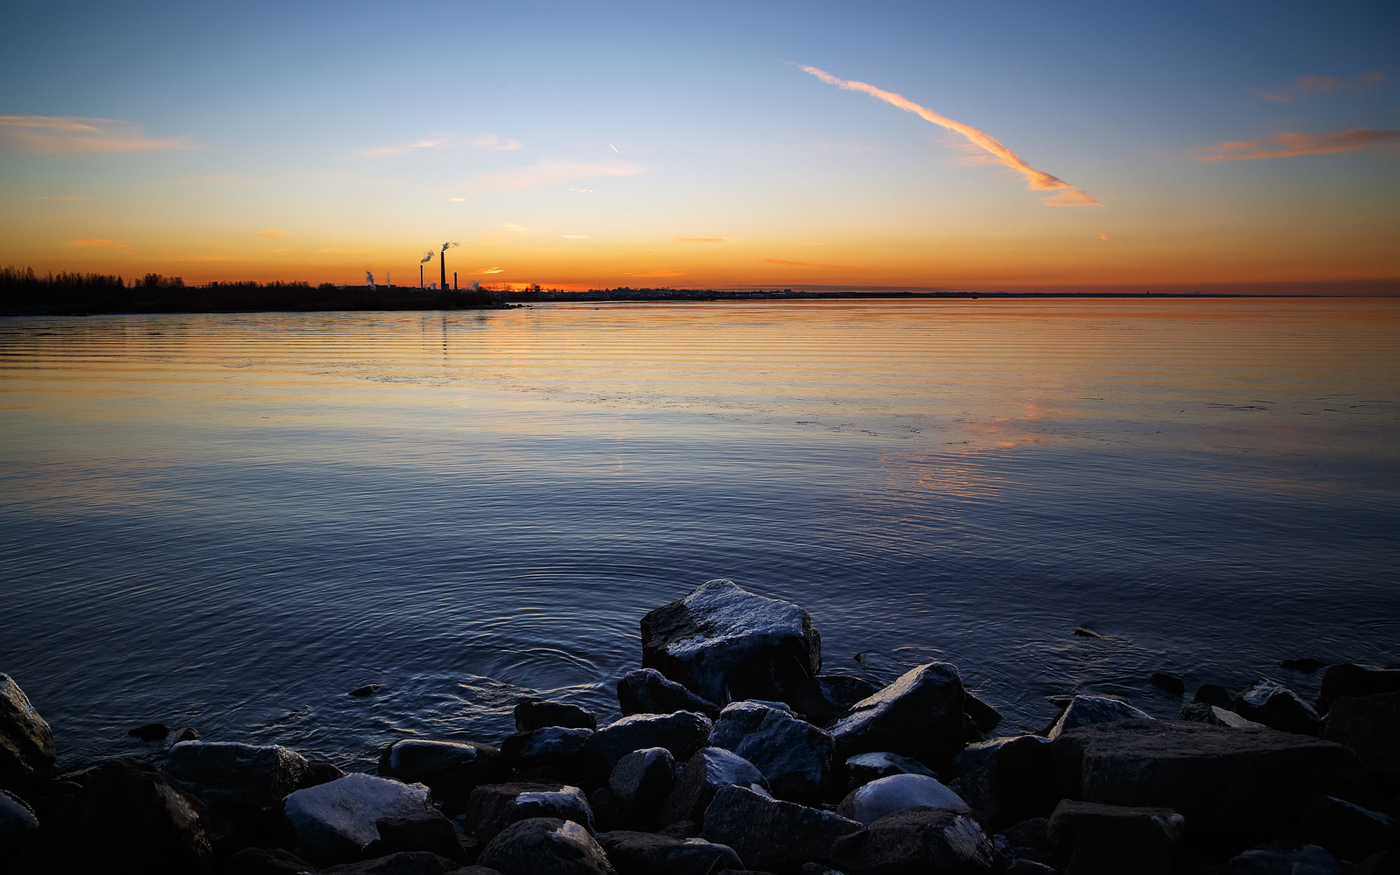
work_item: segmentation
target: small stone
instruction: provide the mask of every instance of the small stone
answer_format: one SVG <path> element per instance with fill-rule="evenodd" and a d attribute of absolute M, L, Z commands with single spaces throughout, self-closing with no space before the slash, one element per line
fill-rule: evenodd
<path fill-rule="evenodd" d="M 349 696 L 362 698 L 372 696 L 379 692 L 383 688 L 383 684 L 374 683 L 364 685 L 353 690 L 348 693 Z"/>
<path fill-rule="evenodd" d="M 953 791 L 934 778 L 922 775 L 904 774 L 879 779 L 854 790 L 843 799 L 836 809 L 837 814 L 867 826 L 879 819 L 896 811 L 920 806 L 964 810 L 970 809 L 967 803 Z"/>
<path fill-rule="evenodd" d="M 170 728 L 162 723 L 151 723 L 134 728 L 128 731 L 127 735 L 143 741 L 157 741 L 165 739 L 170 734 Z"/>
<path fill-rule="evenodd" d="M 1078 637 L 1097 639 L 1102 639 L 1106 637 L 1101 634 L 1082 626 L 1072 629 L 1072 634 Z"/>
<path fill-rule="evenodd" d="M 544 817 L 536 817 L 514 823 L 495 836 L 482 852 L 476 865 L 497 870 L 505 875 L 544 875 L 616 875 L 603 849 L 585 828 L 573 821 Z"/>
<path fill-rule="evenodd" d="M 468 803 L 466 819 L 477 839 L 484 843 L 489 842 L 499 833 L 514 823 L 533 818 L 553 818 L 576 822 L 590 833 L 595 832 L 595 824 L 590 804 L 580 788 L 564 784 L 541 782 L 517 782 L 502 784 L 482 785 L 473 791 Z"/>
<path fill-rule="evenodd" d="M 653 747 L 666 747 L 678 761 L 687 759 L 697 750 L 709 744 L 713 723 L 702 714 L 690 712 L 678 712 L 669 715 L 639 714 L 623 718 L 594 733 L 594 743 L 610 769 L 625 755 L 635 750 Z"/>
<path fill-rule="evenodd" d="M 710 744 L 732 751 L 757 766 L 764 776 L 773 794 L 778 797 L 811 804 L 819 801 L 828 785 L 835 743 L 830 734 L 786 712 L 753 702 L 738 702 L 726 706 L 715 723 Z"/>
<path fill-rule="evenodd" d="M 661 808 L 657 822 L 668 823 L 702 820 L 703 814 L 719 790 L 727 786 L 741 786 L 767 793 L 768 786 L 765 778 L 755 765 L 737 754 L 719 747 L 707 747 L 695 752 L 675 780 L 671 790 Z"/>
<path fill-rule="evenodd" d="M 1315 736 L 1322 734 L 1323 724 L 1315 710 L 1292 691 L 1273 681 L 1263 680 L 1238 693 L 1234 699 L 1231 709 L 1244 718 L 1282 731 Z"/>
<path fill-rule="evenodd" d="M 547 727 L 561 727 L 575 729 L 597 730 L 597 718 L 593 712 L 579 705 L 526 698 L 520 701 L 514 709 L 514 718 L 517 733 L 526 733 Z"/>
<path fill-rule="evenodd" d="M 653 668 L 643 668 L 628 672 L 617 683 L 617 694 L 622 715 L 627 716 L 644 713 L 667 714 L 684 711 L 704 714 L 712 719 L 718 716 L 719 706 L 695 694 L 681 684 L 669 679 Z"/>
<path fill-rule="evenodd" d="M 325 866 L 358 860 L 366 845 L 378 838 L 376 823 L 380 818 L 412 815 L 431 808 L 431 798 L 427 787 L 354 773 L 331 782 L 293 792 L 285 799 L 284 812 L 294 834 L 297 854 L 315 864 Z"/>
<path fill-rule="evenodd" d="M 1279 666 L 1285 669 L 1300 672 L 1306 674 L 1312 674 L 1322 668 L 1326 667 L 1329 663 L 1313 658 L 1303 658 L 1299 659 L 1284 659 L 1279 662 Z"/>
<path fill-rule="evenodd" d="M 199 736 L 197 730 L 190 727 L 185 727 L 175 731 L 174 735 L 173 744 L 177 744 L 183 742 L 197 740 Z"/>
<path fill-rule="evenodd" d="M 1201 685 L 1193 697 L 1193 703 L 1202 703 L 1230 710 L 1234 697 L 1221 685 L 1207 683 Z"/>
<path fill-rule="evenodd" d="M 1183 696 L 1186 688 L 1184 681 L 1181 676 L 1171 672 L 1163 671 L 1156 671 L 1150 677 L 1150 683 L 1155 686 L 1175 696 Z"/>
<path fill-rule="evenodd" d="M 1339 875 L 1340 869 L 1334 857 L 1321 847 L 1294 842 L 1277 841 L 1246 851 L 1231 859 L 1227 869 L 1228 875 Z"/>
<path fill-rule="evenodd" d="M 1060 734 L 1068 730 L 1084 726 L 1135 719 L 1152 719 L 1148 714 L 1121 700 L 1097 696 L 1075 696 L 1069 705 L 1052 726 L 1046 736 L 1052 740 L 1058 738 Z"/>

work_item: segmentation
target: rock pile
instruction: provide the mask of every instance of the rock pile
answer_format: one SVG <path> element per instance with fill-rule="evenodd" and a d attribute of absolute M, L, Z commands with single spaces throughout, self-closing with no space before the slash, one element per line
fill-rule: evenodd
<path fill-rule="evenodd" d="M 1400 865 L 1400 671 L 1337 664 L 1328 668 L 1315 704 L 1267 678 L 1235 694 L 1207 685 L 1182 710 L 1183 720 L 1156 720 L 1119 699 L 1077 695 L 1041 734 L 990 737 L 1001 715 L 966 689 L 955 666 L 937 662 L 918 666 L 884 687 L 862 677 L 822 674 L 821 639 L 807 612 L 720 579 L 641 618 L 643 668 L 627 673 L 617 684 L 620 719 L 601 726 L 595 714 L 572 704 L 526 699 L 515 709 L 516 732 L 498 744 L 405 738 L 382 750 L 376 775 L 350 774 L 278 746 L 179 739 L 157 764 L 117 758 L 81 772 L 55 776 L 53 735 L 13 679 L 0 674 L 0 873 L 64 872 L 391 875 L 628 875 L 998 873 L 1358 873 L 1395 872 Z M 1184 695 L 1181 678 L 1159 672 L 1152 684 Z"/>

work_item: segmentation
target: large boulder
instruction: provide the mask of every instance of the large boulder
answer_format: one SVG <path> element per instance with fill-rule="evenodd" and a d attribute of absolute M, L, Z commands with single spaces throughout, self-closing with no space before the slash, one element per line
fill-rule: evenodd
<path fill-rule="evenodd" d="M 466 821 L 479 841 L 485 844 L 513 823 L 533 818 L 552 818 L 572 821 L 584 827 L 590 834 L 595 831 L 593 813 L 586 796 L 580 788 L 564 784 L 537 782 L 518 782 L 502 784 L 483 785 L 474 790 L 470 798 L 466 814 Z"/>
<path fill-rule="evenodd" d="M 1276 841 L 1246 851 L 1231 859 L 1227 869 L 1228 875 L 1340 875 L 1341 870 L 1334 857 L 1321 847 L 1294 842 Z"/>
<path fill-rule="evenodd" d="M 16 796 L 5 791 L 0 791 L 0 872 L 8 872 L 8 864 L 18 853 L 39 828 L 39 822 L 32 808 Z"/>
<path fill-rule="evenodd" d="M 819 801 L 829 784 L 835 742 L 830 734 L 786 712 L 752 702 L 738 702 L 725 706 L 715 724 L 710 740 L 712 745 L 732 751 L 757 766 L 767 780 L 771 792 L 778 797 L 811 804 Z"/>
<path fill-rule="evenodd" d="M 741 870 L 745 865 L 732 848 L 697 838 L 681 839 L 634 831 L 614 831 L 600 834 L 597 838 L 619 875 L 710 875 L 725 870 Z"/>
<path fill-rule="evenodd" d="M 911 757 L 936 770 L 946 768 L 963 746 L 963 714 L 964 691 L 957 669 L 950 664 L 934 662 L 912 669 L 887 687 L 854 705 L 850 714 L 829 727 L 840 755 L 845 758 L 858 753 L 885 751 Z"/>
<path fill-rule="evenodd" d="M 643 713 L 669 714 L 679 711 L 689 711 L 704 714 L 712 719 L 717 717 L 720 709 L 716 704 L 695 694 L 678 682 L 670 680 L 654 668 L 642 668 L 627 672 L 617 683 L 617 695 L 621 712 L 625 716 Z"/>
<path fill-rule="evenodd" d="M 926 766 L 910 758 L 887 752 L 870 752 L 847 757 L 844 764 L 847 781 L 846 788 L 848 792 L 860 786 L 880 778 L 901 774 L 917 774 L 937 778 L 937 774 Z"/>
<path fill-rule="evenodd" d="M 682 711 L 667 715 L 639 714 L 623 718 L 594 733 L 593 743 L 611 770 L 623 756 L 633 751 L 654 747 L 664 747 L 678 760 L 685 760 L 709 743 L 713 725 L 709 718 L 702 714 Z"/>
<path fill-rule="evenodd" d="M 1192 722 L 1136 720 L 1086 726 L 1065 732 L 1051 746 L 1057 791 L 1066 798 L 1119 806 L 1169 808 L 1183 815 L 1190 826 L 1186 841 L 1222 852 L 1235 852 L 1286 833 L 1297 814 L 1314 795 L 1323 794 L 1353 799 L 1364 790 L 1364 776 L 1357 755 L 1343 746 L 1310 737 L 1271 730 L 1233 729 Z"/>
<path fill-rule="evenodd" d="M 580 729 L 597 730 L 597 718 L 593 712 L 579 705 L 529 698 L 518 701 L 513 713 L 517 733 L 526 733 L 547 727 L 558 727 Z"/>
<path fill-rule="evenodd" d="M 1074 697 L 1047 733 L 1047 737 L 1053 740 L 1065 731 L 1083 726 L 1135 719 L 1152 719 L 1147 713 L 1121 700 L 1106 697 L 1078 695 Z"/>
<path fill-rule="evenodd" d="M 765 777 L 755 765 L 737 754 L 719 747 L 707 747 L 695 752 L 677 777 L 658 815 L 658 822 L 665 824 L 702 820 L 705 811 L 719 790 L 728 786 L 739 786 L 766 792 L 768 787 Z"/>
<path fill-rule="evenodd" d="M 420 783 L 426 785 L 450 815 L 463 810 L 472 791 L 476 786 L 502 779 L 504 772 L 500 751 L 492 746 L 471 742 L 456 742 L 414 739 L 405 739 L 394 743 L 384 750 L 378 763 L 378 774 L 408 783 Z"/>
<path fill-rule="evenodd" d="M 1170 875 L 1185 826 L 1184 817 L 1167 808 L 1135 808 L 1065 800 L 1059 803 L 1048 822 L 1048 836 L 1065 866 L 1065 875 L 1118 875 L 1127 871 L 1139 875 Z"/>
<path fill-rule="evenodd" d="M 535 774 L 548 773 L 563 779 L 581 781 L 589 774 L 595 756 L 592 741 L 593 731 L 586 728 L 568 728 L 557 726 L 548 726 L 507 737 L 500 746 L 502 761 L 508 768 L 530 771 Z"/>
<path fill-rule="evenodd" d="M 1343 744 L 1357 753 L 1369 772 L 1388 783 L 1400 779 L 1400 692 L 1342 697 L 1333 702 L 1328 714 L 1324 738 Z"/>
<path fill-rule="evenodd" d="M 255 745 L 233 742 L 212 742 L 188 741 L 175 744 L 166 755 L 162 765 L 165 770 L 212 808 L 222 806 L 257 810 L 277 805 L 286 796 L 300 788 L 308 768 L 308 762 L 301 754 L 279 745 Z"/>
<path fill-rule="evenodd" d="M 1233 699 L 1232 710 L 1244 718 L 1277 730 L 1317 736 L 1322 733 L 1323 723 L 1315 710 L 1292 691 L 1273 681 L 1263 680 L 1241 691 Z"/>
<path fill-rule="evenodd" d="M 48 725 L 35 709 L 23 691 L 9 675 L 0 673 L 0 789 L 25 794 L 50 776 L 56 755 L 52 733 Z"/>
<path fill-rule="evenodd" d="M 821 672 L 820 638 L 807 612 L 789 602 L 758 596 L 723 578 L 706 582 L 681 599 L 651 611 L 640 620 L 644 666 L 655 668 L 700 696 L 718 704 L 749 698 L 786 700 L 804 680 Z"/>
<path fill-rule="evenodd" d="M 645 828 L 655 824 L 663 805 L 673 786 L 676 770 L 675 760 L 666 748 L 650 748 L 626 754 L 609 775 L 608 787 L 625 821 Z"/>
<path fill-rule="evenodd" d="M 483 851 L 476 863 L 480 866 L 494 869 L 505 875 L 617 875 L 603 849 L 586 829 L 574 821 L 555 818 L 537 817 L 515 823 L 496 835 Z"/>
<path fill-rule="evenodd" d="M 985 814 L 994 827 L 1013 824 L 1030 818 L 1048 816 L 1058 800 L 1054 784 L 1050 740 L 1039 736 L 1024 735 L 999 738 L 970 745 L 955 759 L 952 770 L 954 788 L 977 810 Z"/>
<path fill-rule="evenodd" d="M 862 825 L 829 812 L 771 798 L 763 793 L 737 786 L 720 788 L 704 814 L 704 825 L 701 837 L 708 841 L 726 845 L 733 849 L 748 867 L 766 870 L 793 869 L 807 862 L 830 863 L 832 843 L 841 837 L 861 831 Z"/>
<path fill-rule="evenodd" d="M 825 726 L 846 714 L 856 703 L 873 695 L 879 691 L 880 685 L 866 679 L 854 676 L 828 674 L 813 676 L 800 683 L 793 692 L 789 701 L 793 708 L 814 725 Z"/>
<path fill-rule="evenodd" d="M 294 835 L 296 854 L 317 865 L 324 866 L 360 860 L 366 846 L 378 838 L 377 821 L 381 818 L 411 815 L 428 810 L 432 804 L 428 788 L 420 784 L 405 784 L 394 780 L 353 773 L 333 781 L 293 792 L 285 800 L 284 813 Z"/>
<path fill-rule="evenodd" d="M 1297 841 L 1322 847 L 1339 859 L 1358 863 L 1377 853 L 1396 845 L 1400 835 L 1396 820 L 1385 814 L 1379 813 L 1330 796 L 1317 796 L 1309 802 L 1292 831 L 1291 838 Z"/>
<path fill-rule="evenodd" d="M 1336 664 L 1328 667 L 1322 678 L 1318 699 L 1320 712 L 1326 714 L 1334 701 L 1343 697 L 1355 697 L 1391 693 L 1400 693 L 1400 668 L 1380 669 L 1351 664 Z"/>
<path fill-rule="evenodd" d="M 402 816 L 381 817 L 375 823 L 378 838 L 367 846 L 364 851 L 365 857 L 374 857 L 409 851 L 426 851 L 464 865 L 468 862 L 468 856 L 461 844 L 453 822 L 436 809 L 429 809 Z"/>
<path fill-rule="evenodd" d="M 942 808 L 914 808 L 898 811 L 872 823 L 868 828 L 838 839 L 833 846 L 834 866 L 853 875 L 922 875 L 933 872 L 955 875 L 980 875 L 993 871 L 994 846 L 978 816 L 973 812 Z"/>
<path fill-rule="evenodd" d="M 854 790 L 843 799 L 836 809 L 837 814 L 868 826 L 875 821 L 896 811 L 917 807 L 944 808 L 968 810 L 968 804 L 953 791 L 934 778 L 922 775 L 904 774 L 879 779 Z"/>

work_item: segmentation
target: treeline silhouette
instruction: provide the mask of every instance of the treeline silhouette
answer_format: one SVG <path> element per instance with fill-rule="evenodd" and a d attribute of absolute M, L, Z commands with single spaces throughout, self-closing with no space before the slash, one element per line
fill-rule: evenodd
<path fill-rule="evenodd" d="M 327 282 L 314 287 L 308 282 L 215 282 L 188 287 L 181 278 L 150 273 L 128 286 L 122 276 L 96 274 L 66 273 L 38 275 L 30 268 L 0 267 L 0 313 L 8 315 L 48 315 L 96 313 L 154 313 L 199 312 L 471 309 L 500 306 L 486 291 L 423 290 L 399 287 L 338 286 Z"/>

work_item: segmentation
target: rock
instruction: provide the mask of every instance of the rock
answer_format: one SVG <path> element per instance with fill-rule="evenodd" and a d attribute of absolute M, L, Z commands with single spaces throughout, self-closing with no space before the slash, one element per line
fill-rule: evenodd
<path fill-rule="evenodd" d="M 494 871 L 477 867 L 463 868 L 455 860 L 425 851 L 403 851 L 360 862 L 338 865 L 322 870 L 322 875 L 447 875 L 470 875 L 474 872 L 483 875 Z"/>
<path fill-rule="evenodd" d="M 879 819 L 896 811 L 916 807 L 945 808 L 963 810 L 969 810 L 967 803 L 953 791 L 934 778 L 922 775 L 904 774 L 879 779 L 854 790 L 843 799 L 836 809 L 837 814 L 867 826 Z"/>
<path fill-rule="evenodd" d="M 964 690 L 964 712 L 979 733 L 989 733 L 995 730 L 999 724 L 1002 716 L 1000 712 L 971 693 Z"/>
<path fill-rule="evenodd" d="M 1214 684 L 1207 683 L 1200 686 L 1193 697 L 1193 703 L 1203 703 L 1228 710 L 1232 707 L 1233 697 L 1224 687 Z"/>
<path fill-rule="evenodd" d="M 588 797 L 590 806 L 594 819 L 595 830 L 600 832 L 626 829 L 635 825 L 624 811 L 617 798 L 606 785 L 596 788 Z M 655 816 L 655 811 L 644 814 L 649 819 Z"/>
<path fill-rule="evenodd" d="M 1040 736 L 1025 735 L 995 739 L 969 746 L 955 760 L 952 767 L 955 789 L 975 809 L 982 812 L 994 826 L 1012 824 L 1034 817 L 1048 816 L 1058 800 L 1054 784 L 1050 741 Z"/>
<path fill-rule="evenodd" d="M 757 766 L 764 776 L 773 794 L 781 798 L 807 803 L 817 803 L 829 784 L 835 742 L 830 734 L 788 713 L 752 702 L 737 702 L 723 708 L 710 737 L 711 745 L 732 751 Z"/>
<path fill-rule="evenodd" d="M 1229 875 L 1339 875 L 1341 870 L 1333 856 L 1320 847 L 1293 842 L 1277 841 L 1244 852 L 1230 860 L 1227 871 Z"/>
<path fill-rule="evenodd" d="M 1056 871 L 1052 866 L 1027 859 L 1018 859 L 1005 870 L 1004 875 L 1055 875 Z"/>
<path fill-rule="evenodd" d="M 39 820 L 31 807 L 18 797 L 5 791 L 0 791 L 0 872 L 8 871 L 8 862 L 13 859 L 32 836 L 39 828 Z"/>
<path fill-rule="evenodd" d="M 1047 866 L 1053 871 L 1055 856 L 1048 834 L 1048 817 L 1037 817 L 1027 819 L 997 834 L 993 838 L 998 857 L 1008 861 L 1032 861 L 1039 865 Z"/>
<path fill-rule="evenodd" d="M 1338 859 L 1359 862 L 1394 845 L 1400 836 L 1396 821 L 1387 815 L 1375 812 L 1330 796 L 1316 796 L 1309 802 L 1292 831 L 1291 838 L 1299 842 L 1321 846 Z"/>
<path fill-rule="evenodd" d="M 354 773 L 331 782 L 295 791 L 285 798 L 284 814 L 295 836 L 295 853 L 311 862 L 323 866 L 358 860 L 366 846 L 379 837 L 376 824 L 380 818 L 414 815 L 431 808 L 431 798 L 428 788 L 420 784 L 405 784 L 392 780 Z"/>
<path fill-rule="evenodd" d="M 1165 671 L 1156 671 L 1150 677 L 1150 683 L 1155 686 L 1175 696 L 1183 696 L 1186 688 L 1184 680 L 1177 674 Z"/>
<path fill-rule="evenodd" d="M 406 815 L 380 818 L 375 823 L 378 838 L 367 845 L 363 851 L 364 857 L 379 857 L 406 851 L 426 851 L 464 865 L 469 861 L 459 841 L 459 837 L 453 822 L 435 808 Z"/>
<path fill-rule="evenodd" d="M 792 692 L 790 704 L 811 723 L 818 726 L 825 726 L 846 714 L 853 705 L 877 692 L 880 688 L 878 684 L 860 677 L 840 675 L 817 675 L 801 681 Z"/>
<path fill-rule="evenodd" d="M 1056 721 L 1046 736 L 1053 740 L 1065 731 L 1083 726 L 1135 719 L 1152 719 L 1148 714 L 1121 700 L 1096 696 L 1075 696 L 1068 706 Z"/>
<path fill-rule="evenodd" d="M 872 752 L 852 756 L 846 759 L 844 765 L 847 778 L 847 792 L 877 779 L 899 774 L 917 774 L 937 778 L 937 773 L 915 760 L 887 752 Z"/>
<path fill-rule="evenodd" d="M 1246 728 L 1265 729 L 1269 728 L 1262 724 L 1251 721 L 1236 713 L 1220 707 L 1201 702 L 1184 705 L 1181 710 L 1182 720 L 1205 723 L 1233 728 Z"/>
<path fill-rule="evenodd" d="M 660 809 L 658 822 L 669 824 L 684 821 L 701 821 L 704 813 L 718 791 L 727 785 L 761 789 L 765 794 L 769 788 L 766 779 L 756 766 L 737 754 L 722 748 L 708 747 L 695 752 L 675 780 L 672 789 Z"/>
<path fill-rule="evenodd" d="M 280 804 L 283 798 L 301 787 L 308 767 L 308 761 L 298 753 L 279 745 L 253 745 L 234 742 L 210 742 L 188 741 L 175 744 L 164 757 L 163 768 L 212 809 L 227 808 L 255 811 Z"/>
<path fill-rule="evenodd" d="M 744 865 L 734 850 L 722 844 L 716 844 L 696 838 L 678 839 L 641 832 L 627 831 L 616 831 L 600 834 L 597 839 L 619 875 L 709 875 L 727 869 L 742 869 Z"/>
<path fill-rule="evenodd" d="M 503 875 L 615 875 L 615 871 L 602 848 L 586 829 L 573 821 L 538 816 L 513 824 L 494 837 L 481 854 L 477 865 L 498 870 Z"/>
<path fill-rule="evenodd" d="M 1324 736 L 1327 740 L 1343 744 L 1357 753 L 1369 772 L 1387 781 L 1392 781 L 1400 777 L 1400 693 L 1387 693 L 1353 697 L 1347 696 L 1336 700 L 1329 711 Z"/>
<path fill-rule="evenodd" d="M 407 739 L 393 743 L 382 753 L 378 766 L 379 776 L 396 778 L 407 783 L 421 783 L 429 787 L 446 812 L 453 815 L 464 809 L 471 792 L 478 785 L 495 781 L 505 777 L 499 749 L 487 745 L 470 742 L 456 742 Z"/>
<path fill-rule="evenodd" d="M 1355 697 L 1400 692 L 1400 669 L 1376 669 L 1353 664 L 1338 664 L 1329 666 L 1323 676 L 1318 697 L 1320 711 L 1325 714 L 1336 700 L 1345 696 Z"/>
<path fill-rule="evenodd" d="M 915 808 L 898 811 L 874 822 L 866 829 L 837 839 L 832 850 L 835 866 L 854 875 L 869 873 L 883 875 L 922 875 L 929 872 L 948 873 L 988 873 L 992 871 L 994 852 L 993 844 L 975 813 L 944 808 Z"/>
<path fill-rule="evenodd" d="M 686 760 L 698 750 L 708 744 L 713 726 L 709 718 L 697 713 L 683 711 L 667 715 L 639 714 L 623 718 L 594 733 L 594 744 L 607 763 L 609 770 L 625 755 L 633 751 L 654 747 L 665 747 L 676 760 Z"/>
<path fill-rule="evenodd" d="M 650 748 L 631 752 L 621 758 L 608 779 L 608 788 L 617 802 L 626 822 L 646 828 L 655 822 L 675 780 L 676 764 L 670 752 L 663 748 Z"/>
<path fill-rule="evenodd" d="M 799 875 L 843 875 L 845 874 L 829 867 L 814 863 L 804 863 L 798 870 Z"/>
<path fill-rule="evenodd" d="M 307 766 L 297 789 L 301 789 L 329 782 L 345 776 L 345 772 L 331 762 L 318 760 L 307 761 Z"/>
<path fill-rule="evenodd" d="M 319 868 L 303 860 L 290 852 L 280 848 L 258 848 L 250 847 L 239 850 L 230 858 L 226 867 L 226 875 L 301 875 L 320 872 Z"/>
<path fill-rule="evenodd" d="M 674 822 L 656 831 L 656 834 L 674 838 L 687 838 L 698 837 L 702 830 L 702 824 L 697 820 L 683 820 Z"/>
<path fill-rule="evenodd" d="M 1313 658 L 1302 658 L 1300 659 L 1286 659 L 1282 660 L 1278 663 L 1280 667 L 1288 670 L 1297 671 L 1306 674 L 1313 674 L 1318 670 L 1327 666 L 1329 663 Z"/>
<path fill-rule="evenodd" d="M 23 691 L 9 675 L 0 673 L 0 789 L 9 790 L 22 794 L 34 788 L 50 775 L 56 755 L 52 733 L 48 725 L 34 708 Z"/>
<path fill-rule="evenodd" d="M 948 664 L 934 662 L 911 670 L 887 687 L 853 706 L 851 714 L 832 725 L 830 731 L 836 742 L 838 753 L 844 758 L 860 753 L 883 751 L 911 757 L 935 769 L 946 768 L 963 746 L 963 713 L 964 691 L 956 668 Z"/>
<path fill-rule="evenodd" d="M 1314 738 L 1271 730 L 1235 729 L 1190 722 L 1139 720 L 1086 726 L 1063 733 L 1051 746 L 1057 790 L 1063 797 L 1120 806 L 1169 808 L 1183 815 L 1190 827 L 1187 842 L 1225 855 L 1285 833 L 1305 803 L 1318 793 L 1352 799 L 1364 790 L 1364 777 L 1357 757 L 1345 747 Z"/>
<path fill-rule="evenodd" d="M 162 740 L 168 736 L 170 732 L 170 728 L 162 723 L 147 724 L 128 730 L 127 735 L 143 741 L 155 741 Z"/>
<path fill-rule="evenodd" d="M 617 692 L 621 713 L 625 716 L 644 713 L 668 714 L 680 711 L 687 711 L 704 714 L 712 719 L 717 717 L 720 709 L 717 705 L 693 693 L 683 685 L 669 679 L 653 668 L 644 668 L 627 672 L 617 684 Z"/>
<path fill-rule="evenodd" d="M 485 844 L 512 824 L 532 818 L 550 818 L 572 821 L 584 827 L 591 835 L 595 830 L 593 814 L 587 798 L 580 788 L 564 784 L 540 782 L 517 782 L 503 784 L 481 785 L 472 792 L 467 808 L 466 819 L 478 840 Z"/>
<path fill-rule="evenodd" d="M 362 698 L 371 696 L 375 694 L 384 687 L 382 684 L 372 683 L 364 685 L 353 690 L 348 693 L 349 696 Z"/>
<path fill-rule="evenodd" d="M 198 732 L 193 728 L 189 727 L 185 727 L 174 731 L 174 735 L 173 744 L 176 744 L 187 741 L 193 741 L 198 739 Z"/>
<path fill-rule="evenodd" d="M 1078 626 L 1072 630 L 1072 634 L 1078 637 L 1101 639 L 1106 637 L 1101 634 L 1082 626 Z"/>
<path fill-rule="evenodd" d="M 1048 821 L 1048 838 L 1065 864 L 1066 875 L 1116 875 L 1123 872 L 1132 872 L 1141 875 L 1170 875 L 1174 858 L 1185 828 L 1185 819 L 1177 812 L 1164 808 L 1126 807 L 1062 800 Z"/>
<path fill-rule="evenodd" d="M 594 754 L 592 743 L 593 730 L 585 728 L 568 728 L 557 726 L 547 726 L 535 730 L 510 736 L 503 741 L 500 748 L 502 761 L 509 768 L 535 771 L 546 770 L 568 780 L 581 780 L 588 775 Z"/>
<path fill-rule="evenodd" d="M 518 702 L 514 710 L 515 727 L 518 733 L 526 733 L 547 727 L 596 730 L 597 726 L 597 718 L 593 712 L 579 705 L 526 698 Z"/>
<path fill-rule="evenodd" d="M 651 611 L 640 620 L 644 666 L 654 668 L 709 701 L 721 704 L 734 700 L 753 698 L 787 700 L 808 677 L 821 674 L 820 638 L 806 611 L 791 603 L 755 595 L 724 579 L 714 579 L 700 586 L 681 599 Z"/>
<path fill-rule="evenodd" d="M 831 861 L 831 844 L 841 837 L 863 830 L 860 824 L 829 812 L 775 799 L 743 787 L 728 786 L 720 788 L 704 813 L 702 838 L 731 847 L 748 866 L 774 870 L 792 868 L 807 862 L 827 863 Z"/>
<path fill-rule="evenodd" d="M 1351 875 L 1400 875 L 1400 849 L 1391 849 L 1370 856 L 1354 869 Z"/>
<path fill-rule="evenodd" d="M 1231 708 L 1234 712 L 1247 719 L 1281 731 L 1317 736 L 1321 735 L 1323 727 L 1321 719 L 1312 707 L 1290 690 L 1273 681 L 1263 680 L 1235 695 Z"/>

